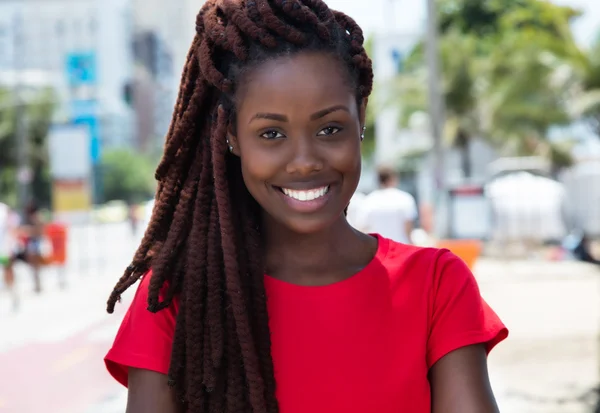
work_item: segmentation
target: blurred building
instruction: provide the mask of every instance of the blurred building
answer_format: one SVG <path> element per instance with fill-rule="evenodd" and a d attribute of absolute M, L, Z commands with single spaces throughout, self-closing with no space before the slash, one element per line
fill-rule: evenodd
<path fill-rule="evenodd" d="M 102 148 L 131 144 L 132 126 L 131 111 L 123 101 L 123 89 L 132 74 L 133 64 L 131 49 L 131 8 L 128 0 L 5 0 L 0 3 L 0 73 L 42 71 L 52 78 L 59 100 L 59 120 L 89 125 L 91 133 L 92 148 L 90 156 L 97 162 Z"/>
<path fill-rule="evenodd" d="M 12 79 L 12 86 L 28 82 L 24 77 L 31 77 L 31 73 L 44 74 L 47 86 L 54 88 L 57 99 L 55 124 L 84 126 L 89 135 L 90 180 L 94 200 L 101 200 L 102 188 L 100 166 L 102 151 L 114 147 L 131 145 L 134 125 L 132 111 L 124 102 L 124 89 L 132 75 L 133 63 L 131 50 L 132 22 L 130 0 L 5 0 L 0 3 L 0 78 Z"/>
<path fill-rule="evenodd" d="M 132 86 L 132 106 L 135 110 L 137 130 L 136 143 L 142 150 L 153 151 L 160 150 L 169 125 L 178 91 L 179 83 L 186 56 L 195 32 L 195 19 L 203 1 L 193 0 L 166 2 L 162 0 L 132 0 L 134 15 L 134 31 L 133 48 L 136 68 Z"/>

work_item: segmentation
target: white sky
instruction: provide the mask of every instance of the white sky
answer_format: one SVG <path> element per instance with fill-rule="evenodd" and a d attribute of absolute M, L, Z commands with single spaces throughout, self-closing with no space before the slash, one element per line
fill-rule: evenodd
<path fill-rule="evenodd" d="M 355 19 L 367 34 L 379 30 L 384 30 L 392 25 L 397 26 L 397 31 L 408 34 L 418 33 L 423 26 L 425 15 L 425 0 L 324 0 L 330 8 L 342 11 Z M 582 10 L 586 13 L 576 24 L 574 28 L 576 36 L 580 42 L 588 45 L 600 30 L 600 0 L 554 0 L 555 3 L 571 6 Z"/>

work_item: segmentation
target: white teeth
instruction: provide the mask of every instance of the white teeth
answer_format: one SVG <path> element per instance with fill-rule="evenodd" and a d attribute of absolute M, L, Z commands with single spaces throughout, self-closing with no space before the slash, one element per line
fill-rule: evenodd
<path fill-rule="evenodd" d="M 283 193 L 288 196 L 294 199 L 301 201 L 311 201 L 319 198 L 325 195 L 329 190 L 329 186 L 324 187 L 305 191 L 292 190 L 286 188 L 282 188 Z"/>

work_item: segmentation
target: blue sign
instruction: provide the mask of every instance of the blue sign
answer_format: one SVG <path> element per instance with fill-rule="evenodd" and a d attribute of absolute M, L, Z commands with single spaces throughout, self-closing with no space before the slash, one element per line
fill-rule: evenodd
<path fill-rule="evenodd" d="M 97 80 L 96 57 L 94 52 L 85 52 L 83 53 L 73 53 L 67 54 L 66 61 L 66 71 L 68 82 L 71 86 L 86 85 L 91 85 L 95 84 Z"/>
<path fill-rule="evenodd" d="M 70 102 L 71 106 L 71 122 L 74 124 L 87 126 L 89 128 L 90 136 L 90 155 L 93 166 L 99 162 L 101 155 L 100 127 L 97 114 L 97 102 L 94 100 L 74 100 Z"/>

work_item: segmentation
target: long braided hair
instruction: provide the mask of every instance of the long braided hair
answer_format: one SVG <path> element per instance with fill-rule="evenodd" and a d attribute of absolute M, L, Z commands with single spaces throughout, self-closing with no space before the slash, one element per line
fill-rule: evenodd
<path fill-rule="evenodd" d="M 196 22 L 196 34 L 187 57 L 180 88 L 162 159 L 156 171 L 158 186 L 152 219 L 131 264 L 117 283 L 108 300 L 107 310 L 110 314 L 124 292 L 152 268 L 149 290 L 148 311 L 157 312 L 170 306 L 176 296 L 179 303 L 168 382 L 174 389 L 182 411 L 197 413 L 278 412 L 266 302 L 261 235 L 260 208 L 244 186 L 239 158 L 228 153 L 226 137 L 228 127 L 235 124 L 235 88 L 245 74 L 267 60 L 305 51 L 325 52 L 337 57 L 348 70 L 348 80 L 355 89 L 358 104 L 369 96 L 372 88 L 372 65 L 364 49 L 362 31 L 350 17 L 331 9 L 321 0 L 208 0 L 199 12 Z"/>

